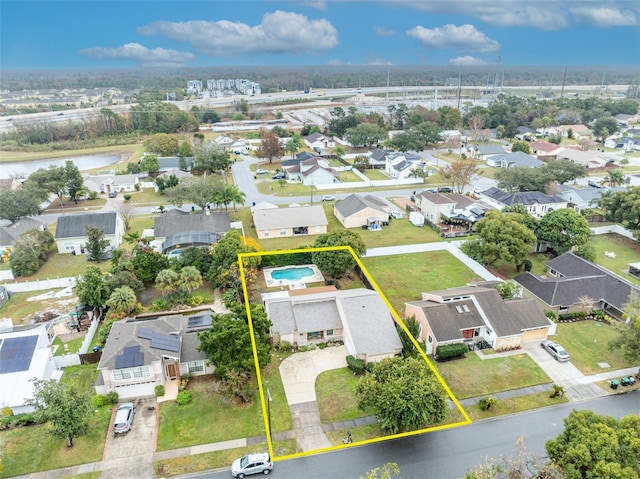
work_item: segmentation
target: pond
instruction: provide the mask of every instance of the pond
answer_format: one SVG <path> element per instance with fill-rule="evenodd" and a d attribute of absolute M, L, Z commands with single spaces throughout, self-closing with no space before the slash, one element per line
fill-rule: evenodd
<path fill-rule="evenodd" d="M 63 158 L 47 159 L 30 160 L 14 162 L 0 163 L 0 179 L 5 179 L 15 177 L 26 177 L 35 171 L 41 168 L 47 168 L 51 165 L 60 166 L 64 166 L 66 161 L 71 160 L 82 171 L 84 170 L 105 167 L 118 163 L 121 159 L 121 155 L 117 154 L 106 154 L 102 155 L 89 155 Z"/>

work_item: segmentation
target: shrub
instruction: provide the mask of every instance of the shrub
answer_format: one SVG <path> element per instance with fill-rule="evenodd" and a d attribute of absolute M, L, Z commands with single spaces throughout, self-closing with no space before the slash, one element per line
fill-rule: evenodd
<path fill-rule="evenodd" d="M 118 393 L 113 391 L 107 394 L 105 398 L 107 403 L 108 404 L 113 405 L 117 404 L 119 397 Z"/>
<path fill-rule="evenodd" d="M 130 194 L 127 194 L 123 195 L 123 198 L 125 202 L 127 202 L 131 199 L 132 195 Z"/>
<path fill-rule="evenodd" d="M 319 349 L 324 349 L 326 347 L 326 343 L 319 343 L 318 346 Z"/>
<path fill-rule="evenodd" d="M 187 374 L 181 376 L 179 386 L 179 391 L 183 391 L 185 390 L 187 385 L 190 378 L 191 377 Z"/>
<path fill-rule="evenodd" d="M 444 345 L 436 347 L 436 355 L 438 358 L 445 359 L 463 356 L 468 352 L 468 346 L 464 343 L 455 343 L 457 344 Z"/>
<path fill-rule="evenodd" d="M 236 299 L 236 291 L 232 289 L 227 289 L 224 294 L 223 292 L 222 298 L 223 304 L 228 308 L 229 308 L 234 304 L 237 302 Z"/>
<path fill-rule="evenodd" d="M 555 321 L 558 319 L 558 315 L 553 311 L 549 310 L 547 311 L 545 311 L 545 313 L 546 317 L 553 321 Z"/>
<path fill-rule="evenodd" d="M 479 402 L 479 406 L 481 410 L 486 411 L 490 409 L 496 403 L 496 399 L 490 396 L 489 397 L 480 399 Z"/>
<path fill-rule="evenodd" d="M 192 295 L 189 300 L 189 306 L 195 307 L 200 305 L 203 304 L 204 300 L 204 298 L 202 296 L 198 295 Z"/>
<path fill-rule="evenodd" d="M 13 416 L 13 412 L 11 408 L 7 406 L 4 406 L 0 411 L 0 417 L 4 417 Z"/>
<path fill-rule="evenodd" d="M 292 345 L 290 342 L 286 341 L 280 341 L 280 342 L 277 347 L 278 350 L 282 352 L 290 351 L 292 349 Z"/>
<path fill-rule="evenodd" d="M 159 385 L 155 386 L 154 390 L 157 397 L 160 397 L 165 395 L 165 387 L 162 385 Z"/>
<path fill-rule="evenodd" d="M 525 272 L 529 272 L 532 270 L 533 266 L 532 262 L 528 259 L 523 262 L 523 268 Z"/>
<path fill-rule="evenodd" d="M 177 405 L 181 406 L 190 404 L 192 401 L 192 396 L 190 392 L 188 391 L 182 391 L 178 393 L 176 400 Z"/>
<path fill-rule="evenodd" d="M 107 404 L 107 400 L 105 396 L 103 395 L 93 395 L 91 399 L 92 405 L 96 408 L 101 408 Z"/>
<path fill-rule="evenodd" d="M 346 358 L 348 368 L 355 374 L 361 374 L 365 369 L 365 363 L 363 360 L 357 359 L 353 356 L 349 354 Z"/>

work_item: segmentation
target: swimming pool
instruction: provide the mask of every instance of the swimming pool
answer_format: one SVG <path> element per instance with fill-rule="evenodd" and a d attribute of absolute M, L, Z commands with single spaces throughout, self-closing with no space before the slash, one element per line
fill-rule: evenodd
<path fill-rule="evenodd" d="M 313 276 L 315 273 L 313 269 L 309 267 L 303 266 L 305 267 L 295 267 L 278 270 L 271 271 L 271 278 L 275 280 L 279 280 L 298 281 L 305 277 Z"/>

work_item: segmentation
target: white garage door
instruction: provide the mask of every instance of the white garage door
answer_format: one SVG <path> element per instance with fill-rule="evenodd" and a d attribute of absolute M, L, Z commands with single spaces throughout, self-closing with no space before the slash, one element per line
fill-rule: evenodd
<path fill-rule="evenodd" d="M 120 386 L 115 387 L 118 394 L 120 399 L 125 399 L 141 397 L 147 396 L 151 396 L 155 395 L 155 382 L 150 382 L 146 383 L 132 385 Z"/>

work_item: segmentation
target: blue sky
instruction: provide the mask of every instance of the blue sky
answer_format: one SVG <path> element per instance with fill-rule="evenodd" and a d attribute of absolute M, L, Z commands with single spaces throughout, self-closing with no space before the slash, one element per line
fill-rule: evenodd
<path fill-rule="evenodd" d="M 388 0 L 370 1 L 330 0 L 136 1 L 52 1 L 2 1 L 0 5 L 0 69 L 113 68 L 249 65 L 470 65 L 493 64 L 499 55 L 503 65 L 640 65 L 640 0 Z"/>

